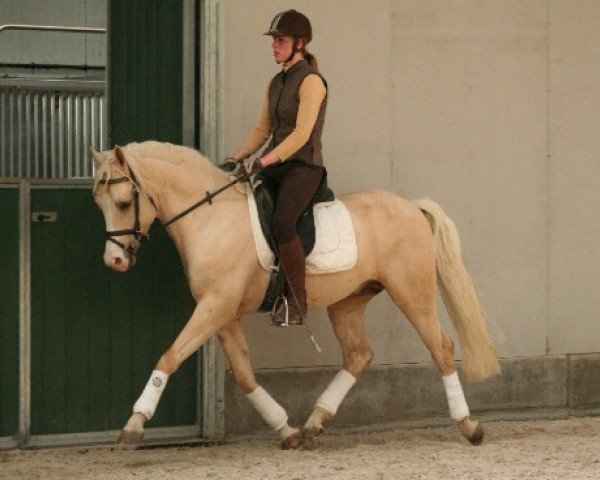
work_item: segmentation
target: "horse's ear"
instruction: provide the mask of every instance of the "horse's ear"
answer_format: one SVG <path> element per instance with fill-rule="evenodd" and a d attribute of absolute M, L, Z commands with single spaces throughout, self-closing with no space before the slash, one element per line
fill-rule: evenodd
<path fill-rule="evenodd" d="M 123 150 L 120 146 L 116 145 L 114 151 L 115 156 L 118 160 L 121 166 L 125 166 L 126 160 L 125 154 Z"/>
<path fill-rule="evenodd" d="M 91 146 L 90 148 L 90 152 L 92 155 L 92 157 L 97 166 L 99 166 L 105 159 L 103 155 L 99 152 L 95 151 Z"/>

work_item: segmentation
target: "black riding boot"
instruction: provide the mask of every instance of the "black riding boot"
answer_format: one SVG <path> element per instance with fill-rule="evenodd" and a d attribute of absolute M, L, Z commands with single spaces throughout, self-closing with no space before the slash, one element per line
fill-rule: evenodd
<path fill-rule="evenodd" d="M 287 243 L 278 245 L 280 260 L 280 264 L 286 276 L 288 282 L 288 289 L 286 297 L 288 309 L 288 319 L 287 324 L 292 325 L 303 325 L 307 310 L 305 283 L 305 263 L 304 248 L 298 235 L 293 240 Z M 286 325 L 286 309 L 283 301 L 277 310 L 274 314 L 272 320 L 274 324 L 281 325 Z"/>

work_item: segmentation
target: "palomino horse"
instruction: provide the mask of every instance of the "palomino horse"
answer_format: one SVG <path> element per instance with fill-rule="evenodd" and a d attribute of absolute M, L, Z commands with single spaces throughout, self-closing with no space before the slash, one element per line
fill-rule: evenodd
<path fill-rule="evenodd" d="M 500 372 L 496 351 L 490 340 L 474 289 L 462 262 L 458 235 L 452 222 L 436 203 L 428 200 L 409 202 L 390 193 L 373 191 L 339 196 L 349 210 L 356 233 L 359 260 L 352 269 L 336 273 L 307 276 L 308 308 L 326 308 L 343 355 L 343 367 L 320 397 L 302 430 L 289 426 L 286 411 L 256 382 L 241 322 L 243 316 L 260 308 L 270 275 L 261 267 L 255 250 L 246 196 L 235 188 L 225 188 L 230 178 L 199 153 L 186 147 L 149 141 L 103 152 L 92 152 L 97 165 L 93 198 L 104 214 L 108 236 L 104 256 L 105 265 L 123 273 L 133 264 L 135 252 L 156 217 L 165 225 L 181 257 L 192 293 L 197 303 L 193 314 L 170 348 L 161 356 L 117 443 L 138 443 L 144 435 L 144 425 L 153 415 L 168 378 L 211 337 L 216 334 L 228 359 L 236 382 L 267 423 L 279 433 L 284 448 L 296 448 L 323 432 L 323 424 L 332 417 L 357 378 L 371 362 L 373 353 L 365 332 L 363 317 L 368 302 L 384 289 L 415 328 L 440 371 L 446 391 L 451 418 L 457 422 L 462 433 L 472 444 L 480 444 L 484 434 L 480 422 L 471 420 L 455 365 L 453 343 L 442 330 L 436 309 L 437 278 L 439 278 L 442 295 L 460 339 L 464 361 L 464 374 L 467 380 L 478 381 Z M 214 192 L 221 189 L 220 193 L 183 216 L 206 192 Z"/>

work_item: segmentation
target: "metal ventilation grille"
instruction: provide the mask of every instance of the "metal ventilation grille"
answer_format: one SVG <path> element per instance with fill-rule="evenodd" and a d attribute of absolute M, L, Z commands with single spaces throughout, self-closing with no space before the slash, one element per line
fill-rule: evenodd
<path fill-rule="evenodd" d="M 71 179 L 76 178 L 88 178 L 93 176 L 93 167 L 88 148 L 107 149 L 104 82 L 82 82 L 48 81 L 26 82 L 19 80 L 19 85 L 11 84 L 4 80 L 0 85 L 0 177 L 21 177 Z"/>

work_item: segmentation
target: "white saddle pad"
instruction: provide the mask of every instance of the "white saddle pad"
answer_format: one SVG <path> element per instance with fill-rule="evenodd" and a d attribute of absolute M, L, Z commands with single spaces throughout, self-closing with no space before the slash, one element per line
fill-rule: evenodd
<path fill-rule="evenodd" d="M 351 269 L 357 262 L 357 245 L 352 220 L 346 207 L 342 202 L 336 199 L 332 202 L 321 203 L 314 205 L 314 212 L 316 235 L 314 248 L 306 260 L 306 274 L 320 274 L 336 272 Z M 264 236 L 261 228 L 255 200 L 252 192 L 248 192 L 247 197 L 255 245 L 259 260 L 263 268 L 269 271 L 273 270 L 275 257 Z"/>

